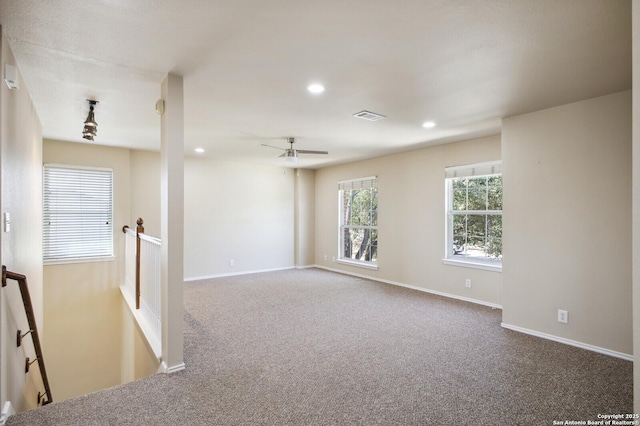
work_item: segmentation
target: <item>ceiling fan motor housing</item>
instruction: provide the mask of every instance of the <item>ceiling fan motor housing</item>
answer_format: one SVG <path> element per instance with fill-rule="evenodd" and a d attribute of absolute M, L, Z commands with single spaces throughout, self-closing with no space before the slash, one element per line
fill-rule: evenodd
<path fill-rule="evenodd" d="M 297 158 L 297 153 L 295 149 L 287 149 L 285 152 L 285 157 L 290 158 Z"/>

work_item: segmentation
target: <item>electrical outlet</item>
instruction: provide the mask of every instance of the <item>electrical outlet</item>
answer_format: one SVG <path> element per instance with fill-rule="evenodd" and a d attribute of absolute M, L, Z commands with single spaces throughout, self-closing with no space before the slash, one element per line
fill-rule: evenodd
<path fill-rule="evenodd" d="M 465 287 L 467 288 L 471 288 L 472 284 L 471 286 L 471 279 L 465 279 Z"/>
<path fill-rule="evenodd" d="M 234 259 L 230 259 L 229 261 L 229 265 L 232 266 L 236 265 L 235 264 L 235 260 Z"/>
<path fill-rule="evenodd" d="M 324 260 L 327 261 L 328 260 L 328 256 L 326 255 L 324 255 Z"/>
<path fill-rule="evenodd" d="M 558 322 L 564 323 L 568 323 L 568 311 L 559 309 L 558 312 Z"/>

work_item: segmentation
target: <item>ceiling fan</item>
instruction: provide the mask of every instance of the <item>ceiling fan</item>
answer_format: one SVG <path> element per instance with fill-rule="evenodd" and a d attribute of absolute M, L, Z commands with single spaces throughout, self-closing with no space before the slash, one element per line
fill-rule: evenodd
<path fill-rule="evenodd" d="M 308 154 L 328 154 L 328 151 L 306 150 L 297 150 L 292 147 L 295 142 L 295 137 L 288 137 L 286 142 L 290 144 L 290 148 L 281 148 L 270 145 L 264 144 L 260 145 L 278 149 L 285 151 L 278 157 L 285 157 L 287 161 L 293 162 L 297 162 L 297 153 Z"/>

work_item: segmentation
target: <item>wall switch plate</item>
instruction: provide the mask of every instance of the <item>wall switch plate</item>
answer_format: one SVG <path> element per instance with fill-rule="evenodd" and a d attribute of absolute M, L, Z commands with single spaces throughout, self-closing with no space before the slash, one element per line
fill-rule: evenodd
<path fill-rule="evenodd" d="M 4 215 L 4 232 L 10 232 L 11 222 L 10 214 L 9 212 L 5 212 Z"/>
<path fill-rule="evenodd" d="M 235 260 L 234 259 L 230 259 L 229 261 L 229 265 L 232 266 L 236 265 L 235 264 Z"/>
<path fill-rule="evenodd" d="M 471 279 L 465 279 L 465 287 L 467 288 L 471 288 Z"/>
<path fill-rule="evenodd" d="M 559 309 L 558 312 L 558 322 L 564 323 L 568 323 L 568 311 Z"/>

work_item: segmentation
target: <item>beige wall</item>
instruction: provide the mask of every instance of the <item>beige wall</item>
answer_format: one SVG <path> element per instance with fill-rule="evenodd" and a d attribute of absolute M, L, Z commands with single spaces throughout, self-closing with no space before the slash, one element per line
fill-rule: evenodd
<path fill-rule="evenodd" d="M 299 169 L 295 171 L 295 263 L 296 267 L 303 267 L 315 265 L 315 170 Z"/>
<path fill-rule="evenodd" d="M 41 337 L 46 334 L 43 323 L 42 234 L 42 191 L 41 187 L 42 163 L 41 124 L 21 74 L 19 74 L 20 89 L 10 91 L 3 81 L 0 85 L 0 208 L 2 214 L 8 212 L 11 216 L 11 232 L 5 232 L 3 227 L 0 246 L 2 262 L 10 270 L 27 276 L 34 312 Z M 9 281 L 8 286 L 0 291 L 0 403 L 3 407 L 5 402 L 10 400 L 16 410 L 20 411 L 35 407 L 37 402 L 37 393 L 43 390 L 36 363 L 28 375 L 24 373 L 25 356 L 35 359 L 31 339 L 26 338 L 24 346 L 16 347 L 15 334 L 17 329 L 29 330 L 17 282 Z M 18 66 L 6 40 L 2 35 L 0 50 L 0 64 L 3 70 L 6 63 Z"/>
<path fill-rule="evenodd" d="M 131 213 L 129 225 L 132 229 L 136 226 L 136 221 L 140 216 L 144 221 L 145 234 L 160 238 L 160 156 L 158 152 L 154 152 L 137 150 L 130 151 L 131 203 Z"/>
<path fill-rule="evenodd" d="M 120 230 L 124 224 L 130 224 L 130 154 L 128 149 L 107 147 L 96 145 L 44 140 L 43 159 L 45 163 L 112 168 L 114 172 L 114 251 L 116 257 L 115 261 L 50 265 L 44 267 L 44 317 L 48 332 L 45 336 L 44 344 L 50 381 L 58 401 L 119 384 L 123 381 L 123 371 L 127 370 L 123 363 L 128 359 L 130 348 L 125 347 L 122 335 L 124 326 L 122 309 L 124 305 L 119 288 L 124 276 L 124 235 Z"/>
<path fill-rule="evenodd" d="M 503 280 L 503 320 L 506 324 L 626 354 L 632 354 L 631 279 L 631 92 L 627 91 L 515 117 L 503 120 L 502 147 L 504 185 L 503 242 L 504 253 Z M 557 309 L 568 310 L 569 323 L 565 325 L 557 321 Z"/>
<path fill-rule="evenodd" d="M 325 168 L 316 171 L 316 212 L 315 263 L 320 266 L 421 288 L 496 305 L 501 305 L 501 273 L 448 265 L 441 263 L 445 253 L 445 194 L 444 167 L 481 162 L 500 160 L 500 135 L 485 138 L 455 143 L 379 158 Z M 340 264 L 331 260 L 338 255 L 338 214 L 337 181 L 374 175 L 378 177 L 378 198 L 379 202 L 378 229 L 379 238 L 377 271 Z M 472 289 L 465 288 L 466 278 L 472 279 Z"/>
<path fill-rule="evenodd" d="M 112 168 L 114 172 L 114 245 L 116 261 L 53 265 L 44 266 L 44 316 L 48 332 L 44 344 L 49 375 L 56 402 L 147 376 L 158 371 L 159 362 L 143 336 L 119 290 L 124 278 L 124 234 L 120 231 L 124 224 L 135 227 L 135 219 L 141 215 L 144 219 L 147 234 L 159 236 L 159 154 L 97 145 L 44 140 L 43 162 L 83 166 Z"/>
<path fill-rule="evenodd" d="M 121 300 L 122 326 L 122 343 L 121 372 L 121 382 L 124 383 L 143 378 L 159 372 L 160 362 L 156 357 L 146 338 L 137 323 L 131 310 L 122 297 Z"/>

